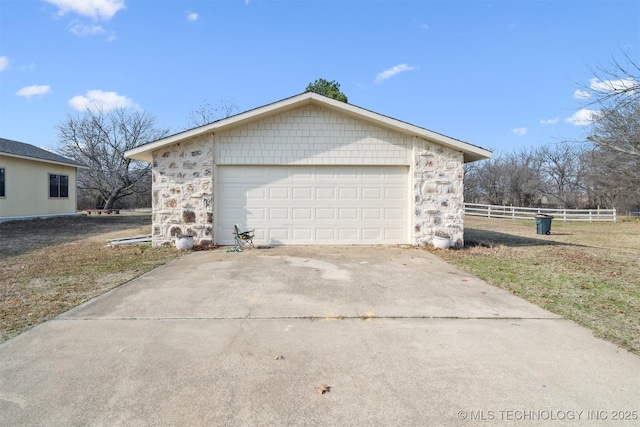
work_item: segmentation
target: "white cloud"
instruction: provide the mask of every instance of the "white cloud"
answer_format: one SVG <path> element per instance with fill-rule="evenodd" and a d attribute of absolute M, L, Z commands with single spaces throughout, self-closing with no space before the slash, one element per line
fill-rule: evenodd
<path fill-rule="evenodd" d="M 4 56 L 1 56 L 0 59 L 0 72 L 9 68 L 9 61 L 8 57 Z"/>
<path fill-rule="evenodd" d="M 556 118 L 539 120 L 542 125 L 549 125 L 556 124 L 559 122 L 559 118 L 557 116 Z"/>
<path fill-rule="evenodd" d="M 399 73 L 416 69 L 416 67 L 405 64 L 400 64 L 395 66 L 380 73 L 376 76 L 375 83 L 380 83 L 385 80 L 390 78 Z"/>
<path fill-rule="evenodd" d="M 187 12 L 187 21 L 192 22 L 193 22 L 197 21 L 199 17 L 198 13 L 192 12 Z"/>
<path fill-rule="evenodd" d="M 602 81 L 596 78 L 590 79 L 590 88 L 596 91 L 601 92 L 612 92 L 628 90 L 632 88 L 637 87 L 640 83 L 634 79 L 630 77 L 630 78 L 615 80 L 608 80 Z"/>
<path fill-rule="evenodd" d="M 545 125 L 549 125 L 556 124 L 559 122 L 559 118 L 557 117 L 549 119 L 544 119 L 540 120 L 540 124 Z"/>
<path fill-rule="evenodd" d="M 427 30 L 429 29 L 429 25 L 425 23 L 421 23 L 420 26 L 421 29 Z"/>
<path fill-rule="evenodd" d="M 574 93 L 574 98 L 583 100 L 591 97 L 591 93 L 587 91 L 581 90 L 576 90 Z"/>
<path fill-rule="evenodd" d="M 32 96 L 38 95 L 42 96 L 51 92 L 51 87 L 47 85 L 33 85 L 31 86 L 23 87 L 14 94 L 17 96 L 21 96 L 26 98 L 30 98 Z"/>
<path fill-rule="evenodd" d="M 94 35 L 105 34 L 106 31 L 101 26 L 95 25 L 86 25 L 79 23 L 73 23 L 70 29 L 72 33 L 78 36 L 89 36 Z"/>
<path fill-rule="evenodd" d="M 137 108 L 138 106 L 130 99 L 125 96 L 119 95 L 115 92 L 110 92 L 99 90 L 90 90 L 84 95 L 79 95 L 72 98 L 68 101 L 69 105 L 78 111 L 93 110 L 101 109 L 107 111 L 119 108 Z"/>
<path fill-rule="evenodd" d="M 519 127 L 521 128 L 516 128 L 512 129 L 512 133 L 518 136 L 522 136 L 526 134 L 528 130 L 526 127 Z"/>
<path fill-rule="evenodd" d="M 26 98 L 37 95 L 43 95 L 47 94 L 51 92 L 50 86 L 46 85 L 33 85 L 31 86 L 23 87 L 14 94 L 17 96 L 22 96 Z"/>
<path fill-rule="evenodd" d="M 59 9 L 58 14 L 62 16 L 70 12 L 95 19 L 109 20 L 120 10 L 125 8 L 125 4 L 124 0 L 45 0 L 45 1 L 58 7 Z"/>
<path fill-rule="evenodd" d="M 577 126 L 585 126 L 590 125 L 593 121 L 594 116 L 598 115 L 600 111 L 585 109 L 581 109 L 572 115 L 572 116 L 565 119 L 566 122 L 573 124 Z"/>

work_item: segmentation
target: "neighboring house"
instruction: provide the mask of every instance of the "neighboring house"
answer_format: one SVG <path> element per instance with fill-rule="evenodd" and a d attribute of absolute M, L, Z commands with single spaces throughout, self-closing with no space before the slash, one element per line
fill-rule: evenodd
<path fill-rule="evenodd" d="M 455 246 L 463 244 L 463 163 L 489 158 L 492 154 L 485 149 L 349 104 L 307 92 L 140 146 L 124 153 L 128 157 L 153 163 L 153 245 L 158 246 L 172 244 L 177 235 L 194 235 L 196 243 L 229 245 L 234 243 L 234 223 L 242 229 L 255 229 L 255 243 L 268 245 L 287 244 L 405 244 L 422 245 L 430 243 L 436 231 L 451 234 Z"/>
<path fill-rule="evenodd" d="M 76 210 L 76 186 L 77 168 L 86 168 L 80 163 L 26 143 L 0 138 L 0 220 L 75 214 Z"/>

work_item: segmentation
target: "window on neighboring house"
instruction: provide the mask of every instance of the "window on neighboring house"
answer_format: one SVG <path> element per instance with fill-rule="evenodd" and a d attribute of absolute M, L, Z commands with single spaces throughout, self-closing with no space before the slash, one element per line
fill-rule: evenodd
<path fill-rule="evenodd" d="M 5 170 L 4 168 L 0 168 L 0 197 L 5 197 Z"/>
<path fill-rule="evenodd" d="M 68 176 L 64 175 L 50 174 L 49 177 L 49 198 L 67 198 L 69 190 L 68 187 Z"/>

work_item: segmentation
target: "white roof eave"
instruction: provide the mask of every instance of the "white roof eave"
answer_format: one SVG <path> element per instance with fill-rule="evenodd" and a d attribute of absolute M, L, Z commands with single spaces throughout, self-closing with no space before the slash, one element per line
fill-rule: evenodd
<path fill-rule="evenodd" d="M 53 160 L 45 159 L 29 156 L 16 154 L 12 153 L 0 152 L 0 156 L 3 156 L 38 162 L 52 164 L 80 169 L 89 169 L 89 167 L 84 165 L 80 165 L 76 164 Z"/>
<path fill-rule="evenodd" d="M 239 126 L 266 116 L 277 114 L 312 103 L 316 103 L 339 112 L 398 132 L 412 135 L 427 139 L 463 153 L 465 162 L 469 162 L 491 158 L 491 152 L 482 148 L 386 116 L 346 103 L 309 92 L 302 94 L 235 115 L 209 124 L 188 130 L 127 151 L 124 156 L 137 160 L 152 162 L 152 153 L 156 150 L 189 139 L 210 133 Z"/>

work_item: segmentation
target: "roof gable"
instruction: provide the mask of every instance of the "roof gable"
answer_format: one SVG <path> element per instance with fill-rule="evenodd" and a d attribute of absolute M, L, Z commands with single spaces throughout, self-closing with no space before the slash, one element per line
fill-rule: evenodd
<path fill-rule="evenodd" d="M 152 142 L 148 143 L 127 151 L 125 155 L 130 158 L 152 162 L 152 151 L 195 137 L 205 134 L 233 128 L 264 118 L 269 117 L 310 104 L 315 104 L 372 124 L 406 134 L 423 138 L 463 153 L 465 162 L 470 162 L 490 158 L 491 152 L 480 147 L 386 116 L 365 109 L 357 106 L 339 101 L 311 92 L 307 92 L 241 113 Z"/>
<path fill-rule="evenodd" d="M 0 154 L 6 155 L 12 157 L 24 158 L 33 160 L 59 164 L 83 168 L 87 167 L 80 163 L 51 152 L 40 148 L 33 145 L 8 139 L 0 138 Z"/>

